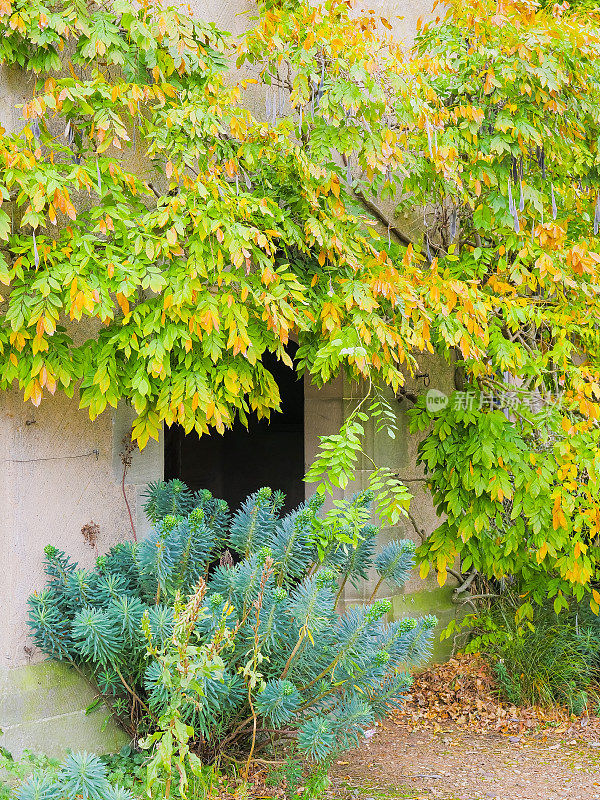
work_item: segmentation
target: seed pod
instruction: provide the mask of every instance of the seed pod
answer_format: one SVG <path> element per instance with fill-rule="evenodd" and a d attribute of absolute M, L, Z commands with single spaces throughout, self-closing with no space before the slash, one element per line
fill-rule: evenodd
<path fill-rule="evenodd" d="M 455 239 L 457 231 L 457 216 L 458 216 L 456 207 L 453 207 L 450 216 L 450 238 L 452 242 Z"/>
<path fill-rule="evenodd" d="M 433 259 L 432 260 L 432 255 L 430 250 L 429 239 L 426 233 L 425 237 L 426 249 L 426 256 L 429 263 L 431 263 Z"/>
<path fill-rule="evenodd" d="M 430 125 L 428 120 L 426 120 L 426 128 L 428 143 L 429 154 L 431 159 L 433 160 L 433 155 L 432 142 Z"/>
<path fill-rule="evenodd" d="M 543 145 L 540 149 L 540 165 L 542 172 L 542 176 L 545 181 L 546 179 L 546 174 L 545 155 L 545 151 Z"/>
<path fill-rule="evenodd" d="M 325 59 L 323 59 L 322 64 L 321 76 L 316 93 L 315 102 L 317 108 L 321 98 L 323 94 L 324 81 L 325 73 Z"/>
<path fill-rule="evenodd" d="M 553 219 L 556 220 L 557 218 L 557 208 L 553 184 L 551 184 L 551 199 L 552 211 Z"/>
<path fill-rule="evenodd" d="M 509 213 L 514 216 L 516 210 L 512 193 L 512 188 L 511 179 L 509 176 L 508 185 L 508 196 L 509 204 L 508 202 Z"/>
<path fill-rule="evenodd" d="M 525 206 L 522 178 L 520 180 L 520 192 L 519 211 L 523 213 Z"/>
<path fill-rule="evenodd" d="M 598 232 L 600 228 L 600 192 L 597 193 L 594 220 L 594 235 L 598 235 Z"/>
<path fill-rule="evenodd" d="M 38 250 L 37 246 L 35 230 L 34 229 L 32 236 L 33 241 L 33 245 L 34 261 L 36 269 L 39 267 L 40 262 Z"/>
<path fill-rule="evenodd" d="M 520 233 L 520 223 L 518 215 L 516 208 L 515 207 L 513 215 L 514 229 L 516 233 Z"/>

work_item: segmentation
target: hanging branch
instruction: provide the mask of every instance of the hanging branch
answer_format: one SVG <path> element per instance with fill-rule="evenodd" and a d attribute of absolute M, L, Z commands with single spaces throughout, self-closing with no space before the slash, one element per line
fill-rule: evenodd
<path fill-rule="evenodd" d="M 355 195 L 363 204 L 376 218 L 383 226 L 387 228 L 389 234 L 393 234 L 398 240 L 402 244 L 406 246 L 412 244 L 411 240 L 391 222 L 371 200 L 367 197 L 362 189 L 355 187 L 353 190 Z M 345 154 L 341 154 L 342 161 L 347 170 L 349 168 L 349 162 L 348 158 Z"/>

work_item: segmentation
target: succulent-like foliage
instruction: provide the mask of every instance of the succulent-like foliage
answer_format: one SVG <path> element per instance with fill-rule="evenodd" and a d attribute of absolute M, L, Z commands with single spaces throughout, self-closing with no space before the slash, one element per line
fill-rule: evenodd
<path fill-rule="evenodd" d="M 44 773 L 39 772 L 35 772 L 18 786 L 15 791 L 15 796 L 16 800 L 58 800 L 60 797 L 56 784 L 52 777 Z"/>
<path fill-rule="evenodd" d="M 284 517 L 280 513 L 283 497 L 264 488 L 249 497 L 231 518 L 226 504 L 205 492 L 192 493 L 179 480 L 150 486 L 146 508 L 154 523 L 149 536 L 137 544 L 120 544 L 98 559 L 95 571 L 81 570 L 56 548 L 46 547 L 48 587 L 30 598 L 30 626 L 36 643 L 49 657 L 68 661 L 91 674 L 118 720 L 137 736 L 156 731 L 164 715 L 176 709 L 186 731 L 193 731 L 195 751 L 213 758 L 223 743 L 243 742 L 252 733 L 254 714 L 259 728 L 296 730 L 300 750 L 317 761 L 360 741 L 364 730 L 401 700 L 410 683 L 407 667 L 427 657 L 435 617 L 387 622 L 391 606 L 388 600 L 373 600 L 342 613 L 337 606 L 346 579 L 358 584 L 373 566 L 388 585 L 400 585 L 412 567 L 413 542 L 390 542 L 376 555 L 376 527 L 366 522 L 351 546 L 349 535 L 331 536 L 323 527 L 331 523 L 339 534 L 339 519 L 320 516 L 321 499 L 311 500 Z M 101 800 L 94 787 L 100 779 L 96 762 L 72 756 L 61 774 L 64 785 L 86 800 Z M 47 785 L 37 778 L 22 787 L 23 800 L 54 800 Z M 370 496 L 363 494 L 348 501 L 340 516 L 364 519 Z M 127 800 L 118 793 L 107 800 Z"/>
<path fill-rule="evenodd" d="M 69 753 L 57 774 L 35 772 L 18 785 L 14 794 L 16 800 L 133 800 L 132 794 L 122 787 L 111 785 L 108 779 L 106 767 L 96 755 L 85 753 Z"/>
<path fill-rule="evenodd" d="M 77 798 L 84 800 L 103 800 L 109 787 L 105 766 L 97 757 L 88 753 L 70 753 L 66 759 L 58 777 L 64 796 L 70 800 Z"/>
<path fill-rule="evenodd" d="M 125 642 L 124 638 L 119 636 L 110 615 L 101 609 L 90 607 L 87 603 L 74 617 L 72 629 L 75 646 L 84 659 L 98 663 L 104 666 L 117 663 L 120 659 Z"/>
<path fill-rule="evenodd" d="M 414 563 L 415 544 L 410 540 L 392 541 L 387 544 L 380 553 L 376 556 L 374 564 L 377 571 L 381 578 L 397 586 L 401 586 L 405 583 L 409 573 Z"/>
<path fill-rule="evenodd" d="M 302 695 L 290 680 L 275 679 L 268 682 L 257 698 L 257 709 L 259 714 L 275 727 L 280 727 L 291 719 L 302 703 Z"/>

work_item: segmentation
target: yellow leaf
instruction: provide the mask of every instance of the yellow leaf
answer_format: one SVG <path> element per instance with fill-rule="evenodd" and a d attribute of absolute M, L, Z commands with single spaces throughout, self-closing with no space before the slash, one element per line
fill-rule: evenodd
<path fill-rule="evenodd" d="M 560 498 L 557 498 L 554 505 L 553 510 L 553 526 L 554 530 L 566 527 L 567 521 L 561 506 L 560 502 Z"/>
<path fill-rule="evenodd" d="M 547 553 L 548 549 L 547 543 L 544 542 L 544 543 L 540 548 L 537 553 L 537 559 L 538 563 L 541 563 L 544 559 Z"/>
<path fill-rule="evenodd" d="M 122 293 L 117 293 L 116 296 L 117 301 L 124 315 L 127 315 L 129 312 L 129 303 L 126 297 Z"/>

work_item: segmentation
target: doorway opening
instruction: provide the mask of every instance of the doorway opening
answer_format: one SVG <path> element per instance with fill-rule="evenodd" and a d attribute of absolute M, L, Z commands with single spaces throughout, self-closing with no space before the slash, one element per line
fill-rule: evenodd
<path fill-rule="evenodd" d="M 193 490 L 209 489 L 214 496 L 226 500 L 232 510 L 236 510 L 249 494 L 264 486 L 283 491 L 286 496 L 284 511 L 292 510 L 304 500 L 304 381 L 298 378 L 297 373 L 269 354 L 264 354 L 263 363 L 277 381 L 281 397 L 281 412 L 271 414 L 271 421 L 258 420 L 255 415 L 249 416 L 248 429 L 237 420 L 224 434 L 213 433 L 199 437 L 196 431 L 186 435 L 180 426 L 175 425 L 165 429 L 165 480 L 179 478 Z M 297 348 L 296 344 L 289 344 L 288 353 L 293 359 Z"/>

